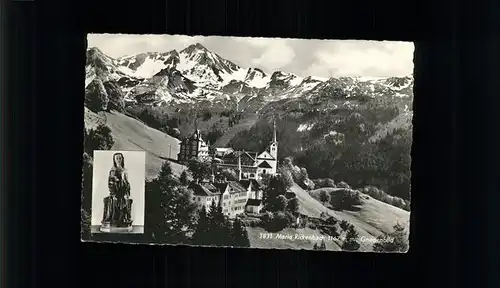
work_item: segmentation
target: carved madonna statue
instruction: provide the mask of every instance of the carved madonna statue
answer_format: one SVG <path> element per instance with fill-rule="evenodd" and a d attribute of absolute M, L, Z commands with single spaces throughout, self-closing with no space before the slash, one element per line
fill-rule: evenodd
<path fill-rule="evenodd" d="M 115 153 L 113 156 L 113 165 L 110 170 L 108 180 L 109 196 L 104 198 L 104 210 L 102 224 L 100 230 L 103 232 L 131 232 L 132 230 L 131 208 L 133 201 L 130 197 L 130 185 L 127 171 L 125 168 L 125 163 L 123 153 Z"/>

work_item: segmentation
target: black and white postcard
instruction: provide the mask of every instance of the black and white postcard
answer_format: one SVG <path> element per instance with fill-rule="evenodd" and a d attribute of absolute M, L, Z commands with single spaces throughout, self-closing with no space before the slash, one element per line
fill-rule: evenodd
<path fill-rule="evenodd" d="M 87 38 L 85 93 L 85 116 L 81 221 L 83 241 L 98 241 L 103 232 L 119 234 L 118 242 L 204 246 L 241 247 L 260 249 L 314 250 L 405 253 L 409 250 L 413 82 L 413 42 L 294 39 L 206 36 L 160 35 L 89 34 Z"/>

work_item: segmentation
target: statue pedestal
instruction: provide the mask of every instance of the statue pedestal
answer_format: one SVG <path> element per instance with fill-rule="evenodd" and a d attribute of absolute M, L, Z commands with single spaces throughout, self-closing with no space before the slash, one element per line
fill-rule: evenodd
<path fill-rule="evenodd" d="M 104 223 L 100 226 L 99 231 L 106 233 L 129 233 L 133 232 L 133 227 L 131 224 L 128 226 L 124 227 L 120 227 L 114 226 L 109 223 Z"/>

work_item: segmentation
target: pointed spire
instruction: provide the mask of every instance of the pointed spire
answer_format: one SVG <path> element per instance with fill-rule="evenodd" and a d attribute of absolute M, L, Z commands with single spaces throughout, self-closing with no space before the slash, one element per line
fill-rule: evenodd
<path fill-rule="evenodd" d="M 277 142 L 276 127 L 276 122 L 274 117 L 273 120 L 273 142 L 275 143 Z"/>
<path fill-rule="evenodd" d="M 241 159 L 241 153 L 239 153 L 238 158 L 238 179 L 240 182 L 242 178 L 242 174 Z"/>

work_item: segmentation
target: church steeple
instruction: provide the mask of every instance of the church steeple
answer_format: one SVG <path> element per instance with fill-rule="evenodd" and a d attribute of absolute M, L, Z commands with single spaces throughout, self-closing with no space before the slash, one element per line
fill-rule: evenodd
<path fill-rule="evenodd" d="M 273 138 L 272 142 L 275 143 L 277 143 L 276 126 L 276 122 L 274 118 L 273 120 Z"/>
<path fill-rule="evenodd" d="M 276 130 L 276 122 L 274 118 L 273 120 L 273 138 L 270 144 L 269 148 L 269 152 L 270 154 L 274 159 L 278 159 L 277 155 L 278 151 L 277 133 Z"/>
<path fill-rule="evenodd" d="M 241 181 L 242 179 L 242 174 L 241 159 L 241 153 L 240 151 L 238 158 L 238 180 Z"/>

